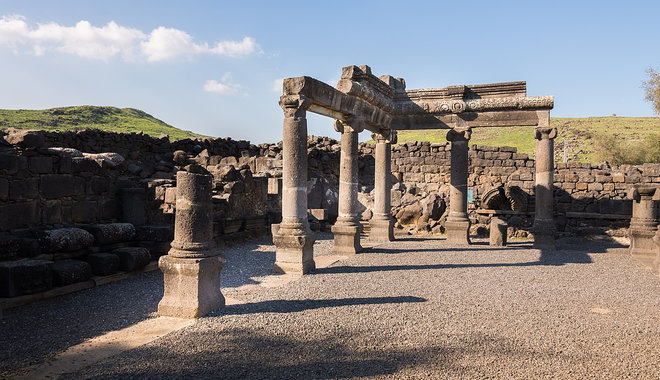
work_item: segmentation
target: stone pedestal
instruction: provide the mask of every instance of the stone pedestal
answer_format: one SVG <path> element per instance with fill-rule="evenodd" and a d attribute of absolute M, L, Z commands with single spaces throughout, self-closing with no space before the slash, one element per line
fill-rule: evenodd
<path fill-rule="evenodd" d="M 653 239 L 655 237 L 658 224 L 657 214 L 653 198 L 657 188 L 653 186 L 645 185 L 635 186 L 632 193 L 633 203 L 633 213 L 630 224 L 629 235 L 631 241 L 629 251 L 632 256 L 649 266 L 653 266 L 656 254 L 656 246 Z"/>
<path fill-rule="evenodd" d="M 489 244 L 492 246 L 506 246 L 507 240 L 507 230 L 508 226 L 506 221 L 501 218 L 493 217 L 490 224 L 490 229 Z"/>
<path fill-rule="evenodd" d="M 535 130 L 535 137 L 537 141 L 536 152 L 535 220 L 532 230 L 534 237 L 534 248 L 555 250 L 555 233 L 556 229 L 553 217 L 553 183 L 554 161 L 554 139 L 557 135 L 557 129 L 549 126 L 549 111 L 537 111 L 539 123 Z"/>
<path fill-rule="evenodd" d="M 336 223 L 331 229 L 334 236 L 334 241 L 333 252 L 339 254 L 356 254 L 362 250 L 360 243 L 360 235 L 362 231 L 357 205 L 358 201 L 357 195 L 358 191 L 358 133 L 363 129 L 359 127 L 359 122 L 355 121 L 350 125 L 338 120 L 335 123 L 335 129 L 341 133 L 340 175 L 339 192 L 338 215 Z"/>
<path fill-rule="evenodd" d="M 467 195 L 468 165 L 469 161 L 468 152 L 468 142 L 471 136 L 471 129 L 468 127 L 451 129 L 447 134 L 447 140 L 451 142 L 451 156 L 450 160 L 451 164 L 450 197 L 450 211 L 445 226 L 448 242 L 459 245 L 467 245 L 470 243 L 469 236 L 470 223 L 467 211 Z"/>
<path fill-rule="evenodd" d="M 376 141 L 375 156 L 375 181 L 373 215 L 370 224 L 369 240 L 377 242 L 386 242 L 394 240 L 394 219 L 391 214 L 391 144 L 396 142 L 396 131 L 392 131 L 388 137 L 378 134 L 372 134 L 372 138 Z"/>
<path fill-rule="evenodd" d="M 212 205 L 211 199 L 212 175 L 190 173 L 181 171 L 177 175 L 177 193 L 174 240 L 167 255 L 160 258 L 159 265 L 164 274 L 164 295 L 158 306 L 159 315 L 186 318 L 197 318 L 213 310 L 223 307 L 225 301 L 220 289 L 220 272 L 225 263 L 224 257 L 220 255 L 213 240 Z"/>
<path fill-rule="evenodd" d="M 313 245 L 315 238 L 309 227 L 307 215 L 307 133 L 306 110 L 311 104 L 304 96 L 282 96 L 280 100 L 285 116 L 283 124 L 283 140 L 282 161 L 283 165 L 282 182 L 282 221 L 277 228 L 273 230 L 273 241 L 276 247 L 276 259 L 274 267 L 274 272 L 301 275 L 315 270 L 315 263 L 313 257 Z"/>

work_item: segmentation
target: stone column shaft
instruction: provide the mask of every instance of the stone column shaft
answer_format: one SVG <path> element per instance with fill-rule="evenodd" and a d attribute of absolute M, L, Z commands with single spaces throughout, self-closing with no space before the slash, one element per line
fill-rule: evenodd
<path fill-rule="evenodd" d="M 633 257 L 637 258 L 645 264 L 652 267 L 656 254 L 656 247 L 653 241 L 658 225 L 658 217 L 653 198 L 656 191 L 656 187 L 647 185 L 637 185 L 633 190 L 633 213 L 630 224 L 629 235 L 631 241 L 629 251 Z"/>
<path fill-rule="evenodd" d="M 451 166 L 450 171 L 451 175 L 450 184 L 450 212 L 447 219 L 445 227 L 447 232 L 447 240 L 452 243 L 462 245 L 466 245 L 470 243 L 469 236 L 469 231 L 470 223 L 467 211 L 468 169 L 469 165 L 468 148 L 468 142 L 471 136 L 471 129 L 467 127 L 451 129 L 447 134 L 447 140 L 451 142 L 450 162 Z"/>
<path fill-rule="evenodd" d="M 369 238 L 373 241 L 390 241 L 394 240 L 394 220 L 391 214 L 391 143 L 396 142 L 396 132 L 392 131 L 388 140 L 382 135 L 376 134 L 372 134 L 372 138 L 376 141 L 375 156 L 375 181 L 373 214 L 370 223 L 370 233 Z"/>
<path fill-rule="evenodd" d="M 539 119 L 539 123 L 535 130 L 535 137 L 537 141 L 535 164 L 536 168 L 535 203 L 535 214 L 533 230 L 534 240 L 534 248 L 555 250 L 555 240 L 554 236 L 556 229 L 553 217 L 553 190 L 554 154 L 554 139 L 557 135 L 557 129 L 549 126 L 549 111 L 538 111 Z"/>
<path fill-rule="evenodd" d="M 225 263 L 225 259 L 216 248 L 213 236 L 213 207 L 211 199 L 212 175 L 179 171 L 177 175 L 177 195 L 175 215 L 175 236 L 168 254 L 159 258 L 159 265 L 164 275 L 164 295 L 158 306 L 159 315 L 188 318 L 196 318 L 223 306 L 225 301 L 220 288 L 220 272 Z"/>
<path fill-rule="evenodd" d="M 358 202 L 358 134 L 361 129 L 354 125 L 350 126 L 338 120 L 335 124 L 335 128 L 341 133 L 341 144 L 339 190 L 338 219 L 332 229 L 334 236 L 334 245 L 333 252 L 341 254 L 354 254 L 359 252 L 363 249 L 360 244 L 360 235 L 362 228 L 357 206 Z"/>
<path fill-rule="evenodd" d="M 304 274 L 314 270 L 313 250 L 314 236 L 309 227 L 307 216 L 307 171 L 308 167 L 307 152 L 307 130 L 306 109 L 310 103 L 306 98 L 298 96 L 283 96 L 280 102 L 285 114 L 283 125 L 283 130 L 282 215 L 282 223 L 274 229 L 273 240 L 276 247 L 276 260 L 274 270 L 281 273 Z"/>

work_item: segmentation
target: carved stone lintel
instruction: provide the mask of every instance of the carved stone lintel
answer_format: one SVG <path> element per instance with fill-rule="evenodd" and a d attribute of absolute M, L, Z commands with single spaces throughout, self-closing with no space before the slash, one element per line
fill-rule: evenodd
<path fill-rule="evenodd" d="M 459 128 L 450 129 L 447 133 L 446 137 L 448 141 L 453 142 L 466 141 L 466 142 L 470 140 L 472 131 L 470 127 L 465 127 Z"/>
<path fill-rule="evenodd" d="M 285 114 L 285 117 L 300 117 L 304 116 L 307 109 L 312 104 L 312 100 L 302 95 L 284 95 L 280 97 L 279 104 L 282 108 Z"/>
<path fill-rule="evenodd" d="M 539 127 L 535 128 L 535 139 L 539 140 L 546 139 L 552 139 L 556 138 L 557 134 L 557 128 L 553 127 Z"/>

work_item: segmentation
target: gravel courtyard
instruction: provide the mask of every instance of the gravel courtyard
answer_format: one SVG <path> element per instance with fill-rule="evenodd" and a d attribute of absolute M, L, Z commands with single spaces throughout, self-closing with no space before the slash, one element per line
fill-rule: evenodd
<path fill-rule="evenodd" d="M 624 247 L 613 242 L 566 238 L 559 242 L 560 252 L 542 252 L 531 248 L 531 242 L 514 242 L 504 248 L 494 248 L 481 241 L 467 248 L 449 247 L 444 239 L 407 238 L 390 243 L 368 247 L 365 252 L 342 260 L 314 273 L 273 288 L 258 285 L 270 272 L 274 258 L 274 248 L 268 239 L 244 243 L 226 250 L 227 266 L 223 271 L 223 294 L 234 302 L 191 325 L 135 349 L 130 349 L 63 378 L 292 378 L 297 379 L 368 378 L 660 378 L 660 278 L 628 256 Z M 162 293 L 162 275 L 157 271 L 112 284 L 6 311 L 0 326 L 0 378 L 20 374 L 23 367 L 39 363 L 70 346 L 108 331 L 116 330 L 156 316 L 155 310 Z M 319 256 L 330 253 L 330 235 L 321 234 L 314 251 Z"/>

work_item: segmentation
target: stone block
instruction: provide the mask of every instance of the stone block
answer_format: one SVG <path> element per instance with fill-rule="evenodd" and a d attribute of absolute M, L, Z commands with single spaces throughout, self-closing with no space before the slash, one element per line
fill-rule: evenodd
<path fill-rule="evenodd" d="M 91 233 L 94 237 L 94 245 L 99 246 L 103 246 L 112 244 L 133 241 L 136 235 L 136 229 L 131 223 L 110 223 L 108 224 L 98 224 L 84 227 L 85 230 Z"/>
<path fill-rule="evenodd" d="M 99 163 L 95 160 L 91 158 L 83 157 L 73 157 L 71 160 L 72 165 L 71 165 L 73 173 L 98 173 L 101 171 L 101 167 Z"/>
<path fill-rule="evenodd" d="M 588 186 L 588 190 L 591 191 L 602 191 L 603 189 L 603 184 L 598 182 L 593 182 L 595 183 L 589 183 Z"/>
<path fill-rule="evenodd" d="M 282 178 L 268 178 L 268 194 L 275 195 L 281 195 L 282 187 Z"/>
<path fill-rule="evenodd" d="M 92 274 L 92 268 L 87 262 L 78 260 L 63 260 L 59 261 L 55 261 L 52 266 L 53 284 L 55 286 L 64 286 L 84 281 L 90 279 Z"/>
<path fill-rule="evenodd" d="M 40 205 L 38 201 L 28 201 L 26 202 L 20 202 L 3 205 L 0 206 L 0 231 L 21 228 L 33 227 L 40 221 Z"/>
<path fill-rule="evenodd" d="M 4 201 L 8 199 L 9 197 L 9 183 L 8 179 L 0 178 L 0 201 Z"/>
<path fill-rule="evenodd" d="M 117 255 L 110 253 L 92 253 L 87 256 L 87 261 L 91 268 L 93 274 L 97 276 L 106 276 L 114 273 L 118 271 L 120 267 L 120 259 Z"/>
<path fill-rule="evenodd" d="M 50 174 L 40 176 L 40 190 L 43 197 L 50 199 L 55 199 L 65 197 L 71 197 L 74 193 L 74 180 L 72 175 L 60 174 Z"/>
<path fill-rule="evenodd" d="M 47 225 L 58 224 L 62 223 L 62 215 L 61 200 L 48 200 L 43 202 L 42 201 L 41 214 L 41 222 Z"/>
<path fill-rule="evenodd" d="M 14 259 L 19 256 L 20 252 L 20 239 L 14 236 L 9 235 L 7 236 L 0 236 L 0 261 Z"/>
<path fill-rule="evenodd" d="M 52 274 L 53 261 L 37 260 L 23 260 L 19 261 L 0 263 L 0 297 L 13 297 L 45 291 L 51 288 L 53 279 Z"/>
<path fill-rule="evenodd" d="M 110 184 L 108 178 L 97 176 L 93 176 L 86 184 L 86 194 L 102 194 L 107 192 Z"/>
<path fill-rule="evenodd" d="M 5 170 L 9 175 L 14 174 L 20 169 L 22 165 L 21 161 L 25 161 L 26 159 L 25 157 L 14 155 L 16 154 L 0 154 L 0 170 Z"/>
<path fill-rule="evenodd" d="M 34 157 L 29 157 L 28 162 L 28 168 L 32 173 L 41 174 L 51 173 L 53 170 L 53 160 L 51 156 L 32 156 Z"/>
<path fill-rule="evenodd" d="M 93 222 L 97 220 L 97 202 L 85 200 L 86 201 L 80 201 L 73 203 L 72 208 L 72 218 L 75 223 L 88 223 Z"/>
<path fill-rule="evenodd" d="M 118 256 L 120 260 L 120 269 L 124 271 L 132 271 L 140 269 L 146 266 L 150 262 L 151 258 L 150 254 L 148 249 L 141 247 L 126 247 L 113 250 L 112 253 Z"/>
<path fill-rule="evenodd" d="M 328 219 L 328 214 L 327 209 L 308 209 L 308 217 L 312 220 L 324 221 Z"/>
<path fill-rule="evenodd" d="M 489 242 L 491 246 L 505 246 L 507 242 L 507 232 L 508 226 L 505 220 L 498 218 L 491 218 L 490 227 L 490 231 Z"/>
<path fill-rule="evenodd" d="M 613 173 L 612 176 L 612 181 L 616 183 L 621 183 L 625 182 L 625 177 L 624 173 Z"/>
<path fill-rule="evenodd" d="M 39 180 L 36 178 L 28 178 L 24 179 L 11 180 L 10 184 L 9 195 L 9 199 L 14 200 L 20 200 L 24 199 L 28 200 L 32 200 L 38 197 L 39 191 Z"/>
<path fill-rule="evenodd" d="M 176 202 L 176 187 L 170 187 L 165 189 L 164 200 L 165 203 L 170 204 L 175 204 Z"/>
<path fill-rule="evenodd" d="M 588 185 L 589 184 L 580 182 L 576 184 L 576 190 L 579 191 L 586 191 L 588 189 Z"/>
<path fill-rule="evenodd" d="M 61 229 L 56 229 L 41 231 L 38 235 L 42 250 L 46 253 L 75 251 L 91 247 L 94 241 L 94 238 L 92 234 L 80 228 L 59 228 Z"/>

